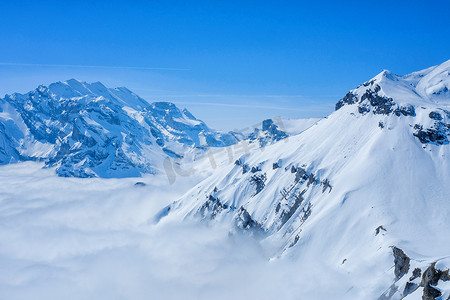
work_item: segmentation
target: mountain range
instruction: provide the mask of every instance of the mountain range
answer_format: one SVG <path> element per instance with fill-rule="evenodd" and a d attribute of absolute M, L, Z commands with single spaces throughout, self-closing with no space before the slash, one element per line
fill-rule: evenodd
<path fill-rule="evenodd" d="M 0 102 L 0 165 L 29 160 L 40 161 L 63 177 L 130 177 L 167 172 L 164 162 L 170 160 L 182 166 L 195 163 L 212 149 L 228 149 L 215 157 L 213 170 L 179 199 L 163 208 L 153 220 L 156 225 L 168 222 L 188 220 L 227 228 L 231 236 L 241 235 L 255 240 L 272 261 L 287 259 L 298 264 L 301 277 L 332 290 L 332 294 L 338 299 L 450 299 L 450 159 L 450 60 L 438 66 L 401 76 L 386 70 L 347 93 L 335 104 L 335 111 L 325 118 L 286 122 L 287 126 L 283 126 L 283 120 L 268 119 L 246 132 L 224 132 L 212 129 L 188 111 L 168 102 L 149 103 L 126 88 L 108 88 L 100 83 L 87 83 L 73 79 L 44 86 L 25 94 L 6 95 Z M 317 289 L 318 298 L 326 291 Z M 232 151 L 240 145 L 245 151 Z"/>
<path fill-rule="evenodd" d="M 44 161 L 46 167 L 56 167 L 57 175 L 65 177 L 137 177 L 147 173 L 153 174 L 161 172 L 163 159 L 168 157 L 181 159 L 185 156 L 192 156 L 210 147 L 223 147 L 232 145 L 245 138 L 244 134 L 239 132 L 223 132 L 209 128 L 203 121 L 197 119 L 186 109 L 179 109 L 175 104 L 168 102 L 155 102 L 151 104 L 126 88 L 108 88 L 99 82 L 87 83 L 72 79 L 67 81 L 54 83 L 47 86 L 42 85 L 33 91 L 23 94 L 6 95 L 0 102 L 0 164 L 5 164 L 28 160 Z M 270 124 L 261 130 L 257 128 L 248 138 L 252 140 L 260 139 L 265 144 L 287 137 L 286 133 L 277 129 L 277 125 L 271 120 L 267 120 Z"/>

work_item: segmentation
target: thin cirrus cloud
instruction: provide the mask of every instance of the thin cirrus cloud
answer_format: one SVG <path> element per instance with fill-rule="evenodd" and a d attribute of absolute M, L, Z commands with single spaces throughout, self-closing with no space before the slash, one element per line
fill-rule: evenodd
<path fill-rule="evenodd" d="M 313 99 L 309 96 L 298 94 L 227 94 L 205 93 L 179 93 L 173 90 L 167 90 L 147 89 L 137 88 L 136 91 L 146 94 L 144 98 L 149 99 L 165 101 L 168 99 L 175 104 L 184 106 L 207 107 L 220 107 L 256 110 L 270 110 L 296 112 L 309 112 L 314 114 L 320 112 L 329 112 L 333 111 L 335 100 L 340 97 L 336 95 L 323 95 L 317 96 Z M 194 101 L 200 98 L 207 98 L 212 101 Z M 279 105 L 269 105 L 275 101 Z M 319 103 L 315 100 L 320 99 L 324 100 Z M 160 92 L 148 94 L 144 92 Z M 242 103 L 235 103 L 238 99 Z"/>
<path fill-rule="evenodd" d="M 0 66 L 15 66 L 22 67 L 20 66 L 27 67 L 47 67 L 70 68 L 81 68 L 104 69 L 116 69 L 139 70 L 154 70 L 175 71 L 189 71 L 191 70 L 186 68 L 164 67 L 147 67 L 125 66 L 114 66 L 92 65 L 83 65 L 61 64 L 46 64 L 24 63 L 0 62 Z"/>
<path fill-rule="evenodd" d="M 311 96 L 300 94 L 230 94 L 208 93 L 203 93 L 199 92 L 187 93 L 174 90 L 149 89 L 141 88 L 136 88 L 133 90 L 144 92 L 163 92 L 163 94 L 153 94 L 152 97 L 163 97 L 180 98 L 195 97 L 202 98 L 200 97 L 215 98 L 274 98 L 281 99 L 285 98 L 292 99 L 300 98 L 307 99 L 311 99 Z M 325 98 L 336 98 L 341 96 L 339 95 L 317 95 L 316 98 L 324 99 Z"/>
<path fill-rule="evenodd" d="M 205 97 L 226 98 L 232 97 L 241 98 L 304 98 L 307 96 L 301 95 L 284 95 L 282 94 L 276 95 L 256 94 L 252 95 L 246 94 L 164 94 L 162 95 L 155 95 L 153 96 L 160 97 Z"/>
<path fill-rule="evenodd" d="M 182 102 L 176 101 L 173 103 L 177 104 L 188 105 L 212 106 L 226 107 L 237 108 L 246 108 L 259 109 L 282 110 L 286 110 L 303 111 L 307 109 L 311 111 L 316 110 L 322 110 L 324 109 L 324 105 L 308 105 L 300 107 L 294 107 L 272 106 L 263 105 L 247 104 L 237 104 L 231 103 L 209 102 Z"/>

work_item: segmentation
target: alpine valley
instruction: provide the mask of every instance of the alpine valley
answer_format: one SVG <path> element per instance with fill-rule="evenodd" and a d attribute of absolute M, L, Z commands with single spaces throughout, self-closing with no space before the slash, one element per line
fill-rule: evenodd
<path fill-rule="evenodd" d="M 0 264 L 0 299 L 20 299 L 56 286 L 45 298 L 91 299 L 97 297 L 145 299 L 179 298 L 255 299 L 450 299 L 450 60 L 440 65 L 402 76 L 396 75 L 386 70 L 349 92 L 336 103 L 335 111 L 325 118 L 300 120 L 268 119 L 246 131 L 223 132 L 209 127 L 186 110 L 167 102 L 150 103 L 125 88 L 108 88 L 101 84 L 70 80 L 39 87 L 30 93 L 7 95 L 0 101 L 0 231 Z"/>

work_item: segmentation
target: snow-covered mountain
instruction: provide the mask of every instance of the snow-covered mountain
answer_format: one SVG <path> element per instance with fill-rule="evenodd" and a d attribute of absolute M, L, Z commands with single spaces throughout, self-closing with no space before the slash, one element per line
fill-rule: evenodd
<path fill-rule="evenodd" d="M 164 157 L 181 157 L 186 153 L 200 151 L 207 147 L 220 147 L 234 144 L 238 139 L 237 135 L 211 129 L 203 122 L 197 119 L 186 109 L 181 110 L 172 103 L 164 102 L 149 103 L 126 88 L 107 88 L 99 82 L 87 83 L 72 79 L 67 81 L 54 83 L 48 86 L 40 86 L 35 90 L 25 94 L 6 95 L 0 102 L 0 165 L 23 160 L 43 160 L 48 167 L 55 166 L 59 176 L 94 177 L 122 177 L 139 176 L 143 173 L 155 173 L 160 169 Z"/>
<path fill-rule="evenodd" d="M 339 274 L 342 294 L 337 290 L 332 293 L 339 299 L 428 299 L 450 299 L 449 257 L 450 251 L 450 145 L 450 60 L 438 66 L 402 76 L 385 71 L 351 91 L 336 104 L 336 111 L 300 134 L 266 147 L 264 151 L 254 149 L 239 157 L 231 164 L 224 160 L 214 175 L 202 182 L 180 199 L 163 210 L 157 220 L 161 222 L 172 219 L 198 219 L 214 224 L 229 226 L 230 230 L 247 232 L 261 240 L 261 245 L 276 259 L 287 256 L 297 258 L 301 272 L 310 272 L 306 267 L 322 269 L 324 274 Z M 313 283 L 324 279 L 312 278 Z"/>
<path fill-rule="evenodd" d="M 301 120 L 285 120 L 292 125 L 289 133 L 284 131 L 283 121 L 269 119 L 255 125 L 252 132 L 223 132 L 209 128 L 203 121 L 197 119 L 186 109 L 179 109 L 175 104 L 167 102 L 149 103 L 124 87 L 110 89 L 99 82 L 87 83 L 72 79 L 67 81 L 54 83 L 47 86 L 40 86 L 35 90 L 25 94 L 6 95 L 0 102 L 0 165 L 27 160 L 35 160 L 44 161 L 47 167 L 56 167 L 56 171 L 59 176 L 92 177 L 134 177 L 146 173 L 156 173 L 163 170 L 163 162 L 168 158 L 180 160 L 184 163 L 190 163 L 210 147 L 224 147 L 236 144 L 238 141 L 245 140 L 263 147 L 285 138 L 306 128 L 315 119 Z"/>

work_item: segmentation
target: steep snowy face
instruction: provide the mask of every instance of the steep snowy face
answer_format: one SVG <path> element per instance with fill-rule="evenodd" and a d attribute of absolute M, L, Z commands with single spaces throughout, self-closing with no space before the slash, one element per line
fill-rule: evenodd
<path fill-rule="evenodd" d="M 168 142 L 175 141 L 181 144 L 196 147 L 220 147 L 232 145 L 239 139 L 232 133 L 223 133 L 211 130 L 203 121 L 197 119 L 186 109 L 181 110 L 172 103 L 164 102 L 155 102 L 144 109 L 143 114 L 146 122 L 152 129 L 152 134 L 157 140 L 158 145 L 163 146 Z"/>
<path fill-rule="evenodd" d="M 0 165 L 6 164 L 18 161 L 19 159 L 19 155 L 17 151 L 15 145 L 16 147 L 17 142 L 12 139 L 12 137 L 8 136 L 6 132 L 6 129 L 4 124 L 0 123 Z"/>
<path fill-rule="evenodd" d="M 56 166 L 58 175 L 63 176 L 90 177 L 96 176 L 105 177 L 122 177 L 139 176 L 143 173 L 156 173 L 166 156 L 182 157 L 184 152 L 193 151 L 202 147 L 213 147 L 234 144 L 237 140 L 233 135 L 219 132 L 208 128 L 202 121 L 198 120 L 186 110 L 182 111 L 173 104 L 162 102 L 150 104 L 126 88 L 111 89 L 98 82 L 89 84 L 72 79 L 65 82 L 57 82 L 47 86 L 40 86 L 35 90 L 25 94 L 6 95 L 0 102 L 0 163 L 4 164 L 20 160 L 44 160 L 47 166 Z"/>
<path fill-rule="evenodd" d="M 336 104 L 336 110 L 347 104 L 357 104 L 361 112 L 363 113 L 370 109 L 375 113 L 385 113 L 405 114 L 412 113 L 407 109 L 402 113 L 402 108 L 413 106 L 420 106 L 428 104 L 441 104 L 445 106 L 449 105 L 448 100 L 450 96 L 449 90 L 450 86 L 450 60 L 440 65 L 416 72 L 401 76 L 396 75 L 387 70 L 385 70 L 372 79 L 366 82 L 350 92 Z"/>
<path fill-rule="evenodd" d="M 261 243 L 273 257 L 293 256 L 306 264 L 313 261 L 326 272 L 337 272 L 349 282 L 348 293 L 338 298 L 399 299 L 404 296 L 434 293 L 432 285 L 441 289 L 440 293 L 448 296 L 450 292 L 438 279 L 430 283 L 429 274 L 440 274 L 450 267 L 444 259 L 450 252 L 450 244 L 446 237 L 450 236 L 450 198 L 450 147 L 448 143 L 450 116 L 448 108 L 450 100 L 445 91 L 448 78 L 449 63 L 404 76 L 398 76 L 386 71 L 352 91 L 337 103 L 335 112 L 298 135 L 289 137 L 264 149 L 253 149 L 230 165 L 224 162 L 213 176 L 201 183 L 161 213 L 164 218 L 192 218 L 214 223 L 227 224 L 231 231 L 244 231 L 261 238 Z M 436 261 L 440 271 L 431 267 Z M 422 97 L 418 90 L 427 91 Z"/>
<path fill-rule="evenodd" d="M 16 121 L 16 113 L 13 108 L 9 105 L 2 99 L 0 99 L 0 165 L 16 162 L 20 160 L 20 155 L 17 149 L 20 145 L 20 141 L 24 136 L 22 130 L 17 126 Z"/>
<path fill-rule="evenodd" d="M 450 83 L 450 60 L 440 65 L 429 68 L 422 71 L 416 72 L 402 76 L 395 75 L 390 72 L 385 70 L 371 80 L 366 82 L 350 92 L 336 104 L 336 111 L 347 105 L 352 105 L 357 106 L 358 113 L 363 115 L 371 113 L 375 115 L 382 115 L 409 116 L 416 117 L 416 110 L 421 110 L 420 115 L 426 116 L 423 118 L 417 117 L 417 122 L 413 125 L 415 130 L 414 135 L 423 143 L 448 144 L 448 137 L 450 134 L 450 125 L 447 120 L 450 115 L 450 95 L 449 91 Z M 382 122 L 379 126 L 383 126 Z"/>
<path fill-rule="evenodd" d="M 414 86 L 417 92 L 421 97 L 437 103 L 443 102 L 444 103 L 449 100 L 450 94 L 449 90 L 450 88 L 450 60 L 442 64 L 433 68 L 428 69 L 419 74 L 413 73 L 409 75 L 405 76 L 405 79 L 412 78 L 417 78 L 417 84 Z"/>

